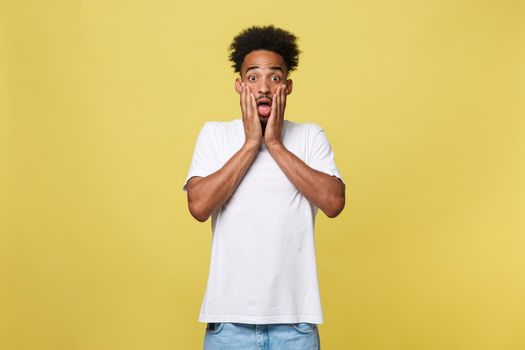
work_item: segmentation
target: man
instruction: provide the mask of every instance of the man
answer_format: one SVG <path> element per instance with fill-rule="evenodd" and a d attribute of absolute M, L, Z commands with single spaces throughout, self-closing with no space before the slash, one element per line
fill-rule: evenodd
<path fill-rule="evenodd" d="M 204 343 L 205 350 L 264 349 L 320 349 L 320 341 L 317 325 L 323 322 L 317 276 L 314 240 L 314 219 L 319 207 L 328 217 L 336 217 L 345 206 L 345 186 L 336 167 L 332 150 L 322 128 L 312 123 L 295 123 L 284 119 L 287 95 L 292 92 L 293 82 L 287 75 L 297 67 L 299 53 L 295 35 L 279 28 L 268 26 L 248 28 L 235 37 L 230 47 L 230 58 L 239 77 L 235 81 L 235 88 L 240 97 L 242 118 L 227 122 L 206 122 L 198 137 L 190 169 L 183 189 L 187 191 L 189 210 L 197 220 L 203 222 L 212 216 L 212 238 L 211 261 L 207 287 L 198 320 L 207 324 Z"/>

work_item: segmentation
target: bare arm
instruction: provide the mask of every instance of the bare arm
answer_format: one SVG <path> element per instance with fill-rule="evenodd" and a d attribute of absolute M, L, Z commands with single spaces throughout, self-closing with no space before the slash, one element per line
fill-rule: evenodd
<path fill-rule="evenodd" d="M 286 86 L 277 89 L 272 102 L 272 111 L 267 124 L 264 140 L 270 153 L 278 165 L 288 178 L 295 186 L 307 199 L 324 212 L 327 216 L 332 218 L 337 216 L 343 209 L 345 205 L 345 184 L 337 178 L 316 170 L 310 167 L 294 154 L 285 148 L 281 139 L 281 131 L 283 126 L 284 114 L 286 103 Z"/>
<path fill-rule="evenodd" d="M 301 193 L 311 202 L 325 213 L 330 218 L 336 217 L 343 209 L 345 205 L 345 184 L 336 177 L 314 169 L 310 167 L 281 144 L 276 144 L 268 148 L 271 155 L 288 178 Z"/>
<path fill-rule="evenodd" d="M 233 193 L 249 168 L 252 162 L 259 150 L 262 140 L 262 129 L 257 112 L 255 99 L 248 88 L 243 84 L 239 92 L 241 97 L 241 108 L 243 116 L 243 123 L 245 134 L 245 142 L 241 149 L 232 156 L 218 171 L 205 177 L 193 177 L 188 181 L 187 186 L 188 206 L 191 213 L 194 218 L 201 222 L 206 221 L 213 212 L 224 204 Z"/>
<path fill-rule="evenodd" d="M 189 209 L 193 217 L 201 222 L 206 221 L 213 211 L 222 206 L 235 190 L 247 171 L 259 149 L 259 146 L 255 144 L 245 144 L 242 148 L 229 159 L 221 169 L 216 172 L 205 177 L 192 177 L 188 182 L 187 187 L 188 203 Z"/>

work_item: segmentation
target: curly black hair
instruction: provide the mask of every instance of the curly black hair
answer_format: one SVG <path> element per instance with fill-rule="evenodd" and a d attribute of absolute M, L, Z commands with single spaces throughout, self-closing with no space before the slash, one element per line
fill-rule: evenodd
<path fill-rule="evenodd" d="M 276 52 L 282 56 L 286 64 L 288 71 L 292 71 L 298 66 L 298 58 L 300 51 L 297 46 L 296 41 L 297 37 L 292 33 L 282 29 L 270 25 L 268 26 L 253 26 L 246 29 L 239 33 L 234 39 L 229 48 L 229 59 L 232 63 L 235 72 L 240 72 L 243 61 L 246 55 L 255 50 L 266 50 Z"/>

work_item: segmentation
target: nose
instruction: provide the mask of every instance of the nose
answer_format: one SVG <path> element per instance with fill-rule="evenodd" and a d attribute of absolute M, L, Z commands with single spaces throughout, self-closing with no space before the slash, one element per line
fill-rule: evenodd
<path fill-rule="evenodd" d="M 266 95 L 270 93 L 270 86 L 266 79 L 260 79 L 259 82 L 258 90 L 259 94 L 262 94 Z"/>

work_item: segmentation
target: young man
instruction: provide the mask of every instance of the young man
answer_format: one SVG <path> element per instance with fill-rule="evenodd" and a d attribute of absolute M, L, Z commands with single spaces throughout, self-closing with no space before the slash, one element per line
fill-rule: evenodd
<path fill-rule="evenodd" d="M 297 67 L 299 52 L 294 34 L 272 26 L 248 28 L 235 37 L 230 47 L 230 57 L 234 68 L 240 75 L 235 82 L 235 88 L 240 97 L 242 118 L 226 122 L 206 122 L 198 137 L 191 165 L 183 189 L 187 191 L 189 210 L 196 219 L 202 222 L 212 216 L 212 238 L 211 261 L 207 287 L 198 320 L 207 324 L 204 342 L 205 350 L 320 349 L 320 340 L 317 325 L 323 322 L 317 275 L 314 239 L 314 222 L 318 207 L 329 217 L 336 217 L 343 209 L 345 202 L 345 186 L 336 167 L 332 150 L 323 130 L 314 123 L 299 124 L 284 119 L 287 95 L 292 92 L 293 82 L 287 75 Z"/>

